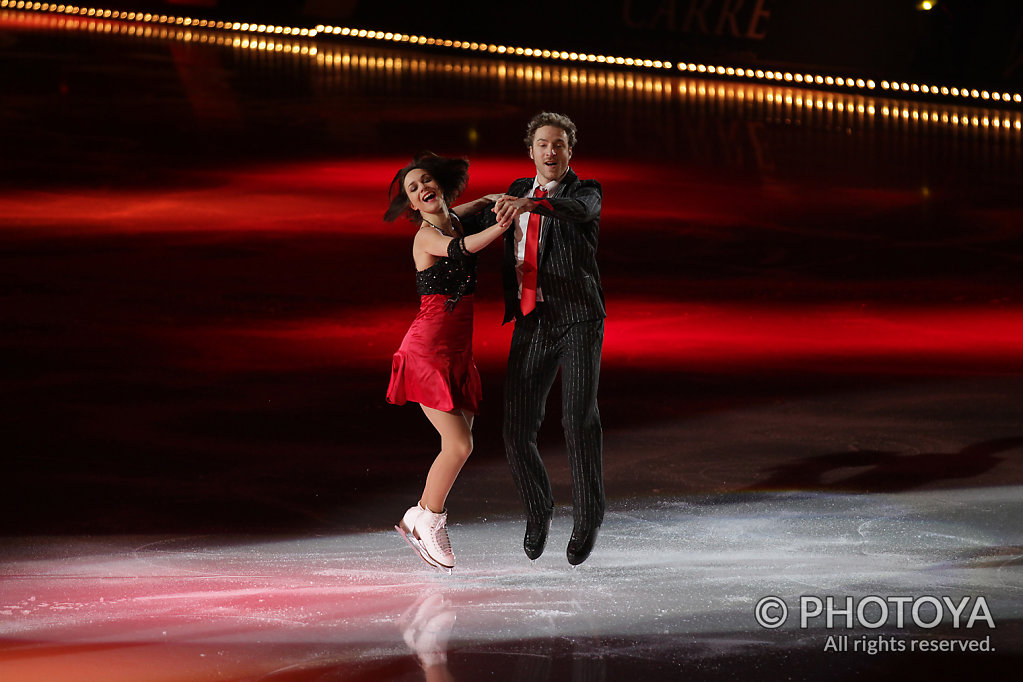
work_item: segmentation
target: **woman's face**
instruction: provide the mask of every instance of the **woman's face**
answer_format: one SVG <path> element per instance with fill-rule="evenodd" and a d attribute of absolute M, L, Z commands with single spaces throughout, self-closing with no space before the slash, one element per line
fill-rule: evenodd
<path fill-rule="evenodd" d="M 407 173 L 404 182 L 404 188 L 411 207 L 423 214 L 436 214 L 443 213 L 445 209 L 445 204 L 442 190 L 437 182 L 427 170 L 420 168 L 415 168 Z"/>

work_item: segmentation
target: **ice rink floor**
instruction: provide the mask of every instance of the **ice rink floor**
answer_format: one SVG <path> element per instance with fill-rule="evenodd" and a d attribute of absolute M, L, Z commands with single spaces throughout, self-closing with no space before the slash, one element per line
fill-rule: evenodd
<path fill-rule="evenodd" d="M 635 674 L 654 679 L 742 679 L 745 667 L 769 678 L 907 670 L 1006 671 L 1023 655 L 1017 616 L 1023 607 L 1020 522 L 1023 516 L 1018 486 L 902 494 L 754 493 L 622 503 L 606 520 L 600 551 L 580 568 L 569 567 L 562 554 L 572 520 L 559 514 L 547 553 L 531 564 L 517 546 L 522 524 L 504 519 L 471 519 L 451 525 L 459 562 L 451 576 L 427 568 L 392 531 L 282 538 L 211 536 L 26 539 L 7 548 L 0 633 L 6 641 L 0 664 L 6 679 L 423 679 L 415 659 L 425 667 L 445 665 L 455 679 L 544 680 L 606 680 Z M 910 651 L 937 642 L 961 642 L 981 650 L 958 654 Z M 773 626 L 786 612 L 761 601 L 772 596 L 786 606 L 788 618 L 774 629 L 759 624 L 758 616 Z M 866 646 L 889 646 L 871 655 Z"/>

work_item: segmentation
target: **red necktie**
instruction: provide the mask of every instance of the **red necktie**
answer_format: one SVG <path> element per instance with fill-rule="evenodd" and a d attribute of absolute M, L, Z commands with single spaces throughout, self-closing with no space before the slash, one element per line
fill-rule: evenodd
<path fill-rule="evenodd" d="M 522 284 L 521 307 L 522 312 L 525 316 L 535 309 L 537 280 L 538 245 L 541 217 L 536 211 L 530 213 L 528 218 L 525 251 L 522 272 Z M 536 190 L 535 198 L 544 198 L 547 194 L 547 190 L 541 187 Z"/>

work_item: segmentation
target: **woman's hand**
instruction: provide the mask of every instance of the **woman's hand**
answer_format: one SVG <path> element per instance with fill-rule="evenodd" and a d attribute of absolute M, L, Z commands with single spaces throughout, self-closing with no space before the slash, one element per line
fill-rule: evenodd
<path fill-rule="evenodd" d="M 537 202 L 530 198 L 526 197 L 521 198 L 508 195 L 502 195 L 496 202 L 493 210 L 497 216 L 498 223 L 508 220 L 514 222 L 521 214 L 531 212 L 536 208 Z"/>

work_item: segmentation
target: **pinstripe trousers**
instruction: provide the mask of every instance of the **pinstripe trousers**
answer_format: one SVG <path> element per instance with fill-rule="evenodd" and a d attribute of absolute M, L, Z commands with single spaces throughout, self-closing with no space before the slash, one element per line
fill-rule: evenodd
<path fill-rule="evenodd" d="M 597 402 L 597 392 L 604 327 L 604 321 L 600 319 L 555 326 L 545 319 L 541 303 L 535 313 L 516 320 L 511 342 L 505 387 L 504 440 L 506 453 L 515 483 L 523 502 L 528 519 L 541 522 L 552 513 L 554 502 L 550 481 L 537 446 L 537 434 L 544 417 L 547 398 L 559 370 L 561 371 L 563 424 L 571 473 L 575 526 L 583 530 L 598 527 L 604 518 L 605 500 L 602 467 L 602 432 Z"/>

